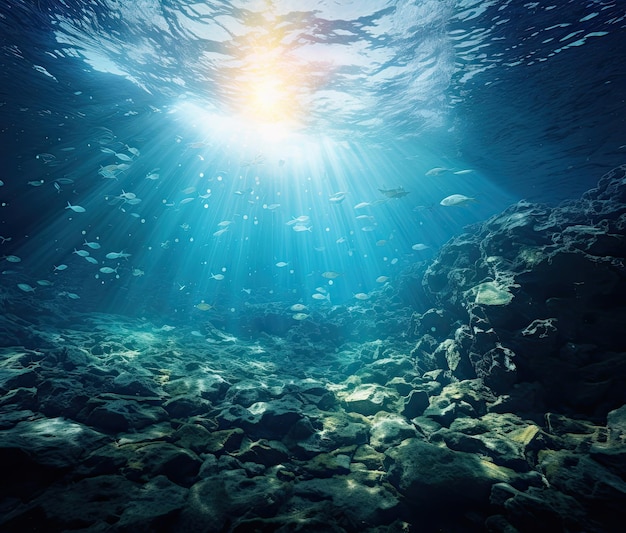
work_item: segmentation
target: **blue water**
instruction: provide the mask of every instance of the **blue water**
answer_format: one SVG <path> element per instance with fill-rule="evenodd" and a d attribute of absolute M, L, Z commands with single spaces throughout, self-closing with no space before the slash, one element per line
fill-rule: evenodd
<path fill-rule="evenodd" d="M 78 310 L 189 318 L 238 317 L 251 304 L 267 302 L 300 303 L 322 312 L 336 305 L 365 305 L 373 294 L 417 262 L 427 262 L 448 239 L 522 198 L 552 204 L 579 195 L 608 170 L 625 161 L 626 145 L 623 107 L 626 84 L 623 54 L 625 7 L 618 1 L 538 2 L 447 0 L 330 2 L 251 1 L 247 2 L 129 1 L 7 0 L 0 7 L 0 181 L 1 284 L 20 288 L 24 298 L 60 301 Z M 457 194 L 475 199 L 459 206 L 441 206 L 442 199 Z"/>

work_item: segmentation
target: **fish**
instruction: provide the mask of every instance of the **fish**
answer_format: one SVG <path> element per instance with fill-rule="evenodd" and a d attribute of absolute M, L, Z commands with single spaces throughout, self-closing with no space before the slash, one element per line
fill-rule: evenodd
<path fill-rule="evenodd" d="M 132 161 L 132 157 L 127 155 L 128 154 L 120 153 L 115 153 L 116 158 L 117 158 L 122 161 L 128 162 Z"/>
<path fill-rule="evenodd" d="M 465 170 L 460 170 L 453 172 L 453 174 L 458 175 L 465 175 L 474 172 L 472 169 L 463 169 Z"/>
<path fill-rule="evenodd" d="M 322 277 L 326 278 L 327 279 L 335 279 L 341 276 L 343 274 L 333 271 L 326 271 L 322 273 Z"/>
<path fill-rule="evenodd" d="M 413 245 L 412 244 L 411 248 L 416 251 L 421 251 L 425 250 L 429 248 L 429 246 L 422 243 L 418 243 Z"/>
<path fill-rule="evenodd" d="M 54 271 L 62 271 L 67 269 L 69 267 L 65 264 L 61 264 L 57 266 L 54 266 Z"/>
<path fill-rule="evenodd" d="M 76 213 L 82 213 L 86 212 L 86 209 L 83 207 L 79 205 L 71 205 L 69 201 L 68 200 L 68 204 L 66 208 L 64 209 L 70 209 Z"/>
<path fill-rule="evenodd" d="M 21 258 L 17 256 L 13 255 L 7 255 L 9 256 L 5 256 L 4 259 L 9 262 L 16 263 L 17 263 L 21 262 Z"/>
<path fill-rule="evenodd" d="M 217 225 L 220 227 L 226 227 L 233 223 L 234 222 L 227 220 L 226 220 L 219 222 Z"/>
<path fill-rule="evenodd" d="M 126 147 L 127 151 L 128 151 L 133 154 L 133 156 L 137 157 L 140 155 L 140 151 L 136 148 L 132 147 L 129 147 L 127 144 Z"/>
<path fill-rule="evenodd" d="M 460 194 L 453 194 L 441 200 L 440 205 L 445 206 L 457 206 L 466 205 L 469 203 L 478 201 L 474 198 L 470 197 Z"/>
<path fill-rule="evenodd" d="M 338 192 L 333 194 L 329 197 L 329 201 L 333 203 L 341 203 L 346 197 L 347 192 Z"/>
<path fill-rule="evenodd" d="M 53 284 L 53 283 L 47 280 L 38 280 L 37 283 L 38 285 L 43 286 L 52 286 Z"/>
<path fill-rule="evenodd" d="M 268 210 L 272 211 L 280 207 L 280 204 L 278 203 L 274 203 L 267 205 L 265 208 Z"/>
<path fill-rule="evenodd" d="M 36 181 L 28 181 L 27 184 L 34 187 L 38 187 L 44 184 L 44 180 L 38 180 Z"/>
<path fill-rule="evenodd" d="M 292 226 L 292 230 L 295 232 L 302 232 L 307 231 L 312 232 L 312 226 L 308 226 L 300 224 L 297 224 Z"/>
<path fill-rule="evenodd" d="M 153 172 L 155 171 L 148 173 L 145 178 L 146 179 L 154 181 L 159 179 L 160 175 L 158 172 Z"/>
<path fill-rule="evenodd" d="M 119 196 L 115 197 L 119 199 L 130 200 L 136 198 L 136 194 L 131 192 L 125 192 L 122 188 L 122 192 Z"/>
<path fill-rule="evenodd" d="M 369 225 L 361 228 L 362 231 L 367 232 L 371 232 L 375 230 L 377 228 L 373 225 Z"/>
<path fill-rule="evenodd" d="M 88 262 L 92 263 L 93 264 L 98 264 L 98 261 L 93 257 L 89 256 L 85 256 L 84 259 Z"/>
<path fill-rule="evenodd" d="M 181 206 L 191 202 L 195 200 L 195 198 L 193 197 L 189 197 L 182 199 L 179 203 Z"/>
<path fill-rule="evenodd" d="M 194 186 L 189 186 L 181 191 L 182 193 L 187 195 L 190 194 L 194 193 L 196 191 L 196 187 Z"/>
<path fill-rule="evenodd" d="M 75 248 L 73 252 L 71 252 L 81 257 L 86 257 L 90 255 L 90 254 L 88 251 L 84 250 L 78 250 Z"/>
<path fill-rule="evenodd" d="M 359 300 L 367 300 L 371 297 L 368 294 L 364 293 L 358 293 L 354 294 L 354 297 Z"/>
<path fill-rule="evenodd" d="M 114 269 L 110 267 L 105 266 L 100 268 L 99 271 L 105 274 L 108 274 L 117 273 L 117 267 Z"/>
<path fill-rule="evenodd" d="M 63 292 L 59 294 L 62 295 L 63 295 L 71 299 L 80 299 L 80 296 L 75 293 L 67 292 Z"/>
<path fill-rule="evenodd" d="M 354 209 L 357 210 L 366 208 L 371 206 L 371 203 L 367 202 L 361 202 L 354 206 Z"/>
<path fill-rule="evenodd" d="M 378 283 L 386 283 L 390 278 L 387 276 L 382 275 L 378 277 L 377 277 L 375 281 Z"/>
<path fill-rule="evenodd" d="M 295 320 L 300 321 L 304 320 L 310 316 L 311 315 L 309 315 L 305 313 L 296 313 L 291 317 Z"/>
<path fill-rule="evenodd" d="M 24 283 L 18 283 L 17 286 L 20 289 L 25 292 L 34 292 L 35 290 L 35 288 L 34 288 L 28 284 Z"/>
<path fill-rule="evenodd" d="M 330 295 L 328 294 L 322 294 L 318 292 L 317 292 L 312 295 L 312 297 L 313 299 L 318 300 L 327 300 L 329 303 L 330 301 Z"/>
<path fill-rule="evenodd" d="M 221 229 L 214 232 L 213 235 L 213 236 L 217 237 L 223 234 L 228 231 L 229 228 L 227 227 L 225 227 Z"/>
<path fill-rule="evenodd" d="M 425 175 L 428 176 L 438 176 L 445 173 L 450 171 L 450 169 L 443 167 L 434 167 L 426 172 Z"/>
<path fill-rule="evenodd" d="M 213 306 L 203 301 L 201 301 L 201 302 L 195 305 L 194 307 L 199 310 L 202 311 L 207 311 L 213 308 Z"/>
<path fill-rule="evenodd" d="M 204 142 L 200 141 L 198 142 L 192 142 L 187 144 L 188 147 L 192 149 L 197 149 L 202 148 L 208 146 L 208 144 Z"/>
<path fill-rule="evenodd" d="M 279 261 L 281 262 L 277 262 L 275 266 L 281 268 L 288 266 L 288 263 L 283 261 Z"/>
<path fill-rule="evenodd" d="M 290 307 L 290 310 L 294 312 L 301 312 L 307 309 L 307 306 L 298 302 Z"/>
<path fill-rule="evenodd" d="M 215 274 L 211 273 L 210 278 L 210 279 L 214 279 L 219 281 L 224 280 L 225 276 L 222 274 Z"/>
<path fill-rule="evenodd" d="M 410 192 L 411 191 L 407 191 L 402 187 L 398 187 L 400 188 L 390 189 L 378 189 L 380 192 L 389 198 L 400 198 L 405 196 L 409 194 Z"/>
<path fill-rule="evenodd" d="M 101 247 L 101 245 L 99 243 L 95 242 L 87 242 L 86 239 L 82 246 L 86 246 L 92 249 L 100 249 Z"/>
<path fill-rule="evenodd" d="M 303 225 L 307 224 L 310 220 L 310 217 L 307 215 L 300 215 L 302 216 L 295 217 L 290 220 L 285 224 L 289 226 L 298 225 Z"/>
<path fill-rule="evenodd" d="M 142 276 L 146 273 L 144 271 L 138 268 L 133 268 L 131 273 L 132 273 L 133 276 L 138 277 Z"/>
<path fill-rule="evenodd" d="M 127 253 L 126 253 L 122 251 L 120 252 L 113 252 L 107 253 L 105 257 L 108 259 L 115 259 L 124 258 L 126 259 L 132 255 Z"/>

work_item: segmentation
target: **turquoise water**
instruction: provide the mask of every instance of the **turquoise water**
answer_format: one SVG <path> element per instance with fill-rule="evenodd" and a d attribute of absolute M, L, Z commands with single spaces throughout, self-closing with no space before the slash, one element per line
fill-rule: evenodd
<path fill-rule="evenodd" d="M 624 69 L 619 45 L 624 35 L 624 14 L 617 2 L 499 2 L 453 1 L 300 3 L 287 1 L 194 3 L 149 1 L 25 2 L 10 0 L 0 8 L 2 74 L 2 184 L 0 188 L 3 284 L 20 285 L 24 298 L 65 299 L 77 310 L 177 316 L 219 315 L 223 321 L 245 312 L 245 304 L 278 301 L 324 312 L 336 305 L 362 304 L 412 264 L 429 260 L 446 240 L 522 198 L 554 204 L 588 189 L 602 173 L 622 162 Z M 440 205 L 451 194 L 473 198 L 459 205 Z"/>

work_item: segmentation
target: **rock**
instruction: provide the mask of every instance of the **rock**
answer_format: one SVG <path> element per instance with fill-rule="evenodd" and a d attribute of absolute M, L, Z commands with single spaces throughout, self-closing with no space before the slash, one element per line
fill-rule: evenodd
<path fill-rule="evenodd" d="M 315 456 L 301 466 L 311 477 L 318 479 L 332 477 L 336 475 L 346 474 L 350 472 L 350 466 L 351 460 L 350 456 L 345 453 L 332 452 L 334 453 L 321 453 Z"/>
<path fill-rule="evenodd" d="M 117 395 L 152 396 L 156 397 L 160 395 L 159 387 L 154 381 L 147 377 L 139 376 L 129 372 L 122 372 L 113 379 L 113 385 L 109 391 Z"/>
<path fill-rule="evenodd" d="M 108 437 L 81 424 L 61 418 L 38 418 L 38 419 L 19 422 L 13 428 L 4 430 L 0 436 L 0 449 L 18 449 L 29 456 L 29 462 L 35 465 L 42 465 L 57 469 L 67 469 L 76 465 L 84 455 L 85 450 L 97 448 L 110 440 Z"/>
<path fill-rule="evenodd" d="M 472 509 L 476 512 L 486 512 L 488 497 L 492 486 L 499 482 L 508 482 L 516 476 L 513 471 L 493 464 L 472 453 L 454 452 L 446 448 L 425 442 L 416 438 L 411 438 L 385 451 L 385 466 L 387 470 L 389 482 L 412 503 L 413 516 L 416 518 L 421 516 L 424 524 L 428 524 L 428 520 L 432 520 L 447 509 L 455 508 L 455 514 L 462 514 L 462 510 Z"/>
<path fill-rule="evenodd" d="M 175 529 L 179 514 L 184 507 L 188 491 L 175 484 L 163 475 L 157 475 L 141 486 L 134 497 L 125 507 L 119 521 L 115 526 L 119 532 L 143 532 L 148 533 L 156 530 Z"/>
<path fill-rule="evenodd" d="M 378 385 L 370 384 L 365 384 L 356 387 L 355 389 L 344 396 L 343 399 L 348 409 L 366 416 L 370 416 L 384 410 L 390 410 L 393 404 L 399 400 L 398 396 L 394 391 Z"/>
<path fill-rule="evenodd" d="M 532 488 L 525 492 L 520 491 L 505 483 L 497 483 L 492 487 L 491 501 L 494 505 L 503 507 L 501 516 L 497 519 L 490 517 L 486 520 L 487 527 L 494 527 L 497 521 L 506 529 L 493 529 L 497 531 L 534 531 L 545 532 L 577 530 L 594 530 L 593 524 L 585 519 L 585 512 L 581 506 L 574 498 L 550 489 Z"/>
<path fill-rule="evenodd" d="M 599 433 L 591 446 L 590 456 L 603 465 L 611 468 L 614 473 L 621 475 L 626 471 L 626 405 L 608 413 L 607 420 L 607 434 Z"/>
<path fill-rule="evenodd" d="M 404 439 L 417 437 L 418 434 L 414 426 L 407 422 L 405 418 L 394 414 L 379 412 L 374 418 L 370 430 L 370 444 L 376 451 L 383 451 L 392 446 L 400 444 Z"/>
<path fill-rule="evenodd" d="M 211 432 L 209 436 L 207 437 L 205 447 L 206 451 L 211 453 L 228 452 L 232 452 L 239 449 L 244 436 L 244 431 L 238 427 L 233 429 L 223 430 Z"/>
<path fill-rule="evenodd" d="M 334 516 L 339 516 L 348 524 L 356 524 L 351 529 L 355 530 L 362 524 L 389 524 L 407 514 L 396 495 L 390 488 L 383 485 L 365 486 L 360 482 L 358 475 L 349 474 L 344 476 L 335 476 L 331 478 L 303 480 L 293 486 L 294 496 L 292 500 L 297 507 L 310 510 L 311 514 L 316 517 L 325 516 L 328 521 Z"/>
<path fill-rule="evenodd" d="M 424 411 L 424 416 L 432 418 L 444 426 L 449 426 L 455 418 L 461 415 L 473 417 L 482 415 L 486 413 L 486 405 L 487 401 L 494 398 L 493 394 L 483 384 L 481 380 L 477 379 L 473 380 L 467 380 L 446 385 L 438 396 L 430 396 L 430 406 Z"/>
<path fill-rule="evenodd" d="M 278 441 L 269 441 L 264 439 L 254 442 L 244 441 L 239 451 L 233 453 L 233 456 L 243 462 L 252 462 L 257 463 L 266 467 L 279 464 L 287 460 L 289 456 L 289 451 L 285 445 Z"/>
<path fill-rule="evenodd" d="M 346 446 L 365 444 L 368 440 L 368 433 L 369 427 L 366 420 L 358 415 L 349 414 L 342 411 L 323 413 L 317 422 L 321 425 L 312 435 L 304 440 L 293 441 L 285 439 L 286 445 L 291 449 L 295 450 L 299 455 L 310 456 L 323 452 L 328 452 Z"/>
<path fill-rule="evenodd" d="M 566 450 L 543 450 L 538 453 L 539 464 L 547 480 L 551 486 L 560 491 L 573 497 L 578 501 L 586 503 L 585 507 L 594 511 L 590 515 L 600 519 L 602 515 L 617 516 L 623 512 L 623 502 L 626 497 L 626 482 L 621 478 L 586 455 L 574 453 Z"/>
<path fill-rule="evenodd" d="M 178 526 L 178 531 L 219 531 L 224 530 L 226 526 L 232 527 L 233 520 L 248 515 L 265 518 L 274 516 L 282 503 L 287 499 L 290 489 L 290 485 L 263 476 L 249 477 L 242 469 L 229 471 L 218 475 L 209 477 L 198 482 L 191 487 L 186 508 L 182 511 Z"/>
<path fill-rule="evenodd" d="M 202 461 L 192 452 L 169 443 L 160 442 L 127 445 L 122 448 L 127 454 L 128 460 L 124 474 L 130 479 L 137 481 L 146 481 L 156 476 L 162 475 L 178 485 L 188 487 L 193 483 L 201 465 Z"/>
<path fill-rule="evenodd" d="M 472 365 L 467 353 L 455 339 L 447 339 L 440 343 L 433 353 L 435 360 L 441 363 L 442 368 L 448 368 L 455 377 L 459 379 L 472 379 L 476 377 L 476 373 Z"/>
<path fill-rule="evenodd" d="M 172 398 L 164 403 L 163 407 L 172 418 L 184 418 L 205 413 L 210 410 L 211 406 L 210 402 L 202 398 L 181 396 L 181 397 Z"/>
<path fill-rule="evenodd" d="M 70 484 L 54 485 L 30 503 L 4 519 L 3 528 L 8 531 L 24 530 L 29 528 L 28 524 L 37 523 L 53 524 L 58 531 L 68 530 L 109 528 L 118 521 L 130 501 L 134 501 L 140 492 L 139 486 L 118 475 L 105 475 L 82 479 Z"/>
<path fill-rule="evenodd" d="M 410 419 L 414 418 L 423 414 L 425 410 L 429 405 L 429 395 L 424 391 L 412 390 L 406 399 L 402 413 L 404 416 Z"/>
<path fill-rule="evenodd" d="M 187 377 L 172 379 L 163 385 L 163 390 L 173 397 L 180 396 L 186 396 L 191 397 L 198 396 L 209 401 L 214 402 L 222 398 L 230 386 L 230 384 L 224 378 L 219 375 L 205 372 L 201 376 Z"/>
<path fill-rule="evenodd" d="M 98 404 L 89 413 L 86 418 L 85 422 L 89 425 L 104 431 L 112 433 L 118 433 L 126 431 L 130 428 L 136 428 L 140 429 L 163 420 L 167 419 L 167 412 L 160 407 L 148 405 L 133 400 L 117 399 L 107 401 L 96 400 L 92 403 Z"/>

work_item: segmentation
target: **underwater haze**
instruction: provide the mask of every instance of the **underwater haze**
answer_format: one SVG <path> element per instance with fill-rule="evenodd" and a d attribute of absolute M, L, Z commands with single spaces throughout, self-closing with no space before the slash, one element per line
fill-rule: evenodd
<path fill-rule="evenodd" d="M 220 0 L 5 0 L 0 7 L 0 292 L 2 349 L 0 465 L 18 464 L 23 471 L 3 491 L 1 530 L 70 531 L 515 531 L 609 531 L 626 497 L 623 463 L 625 354 L 619 335 L 626 284 L 623 264 L 626 138 L 626 6 L 619 0 L 350 0 Z M 593 498 L 579 488 L 592 477 L 600 488 Z M 576 454 L 579 471 L 563 474 Z"/>

